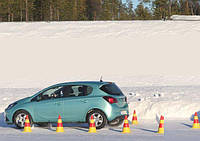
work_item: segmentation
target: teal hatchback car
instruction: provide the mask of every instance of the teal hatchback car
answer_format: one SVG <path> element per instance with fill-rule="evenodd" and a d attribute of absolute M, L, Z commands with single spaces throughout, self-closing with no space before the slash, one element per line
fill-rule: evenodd
<path fill-rule="evenodd" d="M 9 124 L 15 124 L 19 128 L 23 128 L 25 123 L 25 118 L 28 114 L 30 121 L 31 125 L 36 124 L 41 125 L 49 123 L 56 123 L 59 114 L 61 115 L 63 122 L 69 123 L 76 122 L 84 122 L 89 123 L 89 118 L 93 115 L 97 129 L 103 128 L 107 123 L 112 126 L 114 126 L 122 124 L 124 117 L 124 115 L 128 115 L 128 106 L 126 98 L 122 92 L 115 83 L 111 82 L 93 81 L 85 81 L 81 82 L 70 82 L 58 84 L 51 86 L 40 91 L 33 96 L 22 99 L 11 104 L 5 109 L 5 121 Z"/>

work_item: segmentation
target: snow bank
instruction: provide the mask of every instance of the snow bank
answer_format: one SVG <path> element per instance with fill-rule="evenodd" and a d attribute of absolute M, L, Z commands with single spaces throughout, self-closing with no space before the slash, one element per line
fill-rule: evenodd
<path fill-rule="evenodd" d="M 166 119 L 191 119 L 194 113 L 195 112 L 199 112 L 200 110 L 200 106 L 199 102 L 200 98 L 200 87 L 198 86 L 189 86 L 187 87 L 151 87 L 131 88 L 127 88 L 123 89 L 126 93 L 128 98 L 129 106 L 130 110 L 129 110 L 131 115 L 133 114 L 133 110 L 136 109 L 139 119 L 150 119 L 152 120 L 159 119 L 160 115 L 164 115 Z"/>
<path fill-rule="evenodd" d="M 145 101 L 138 103 L 140 102 L 130 102 L 130 112 L 132 115 L 133 111 L 131 108 L 136 109 L 139 113 L 140 120 L 141 119 L 150 119 L 154 120 L 154 119 L 158 120 L 160 116 L 160 115 L 164 115 L 166 119 L 184 119 L 186 118 L 191 120 L 193 113 L 200 110 L 199 102 L 194 102 L 192 103 L 188 101 L 181 101 L 183 100 L 175 101 L 161 101 L 157 102 L 147 101 L 145 99 Z M 130 119 L 131 121 L 131 118 Z"/>
<path fill-rule="evenodd" d="M 194 15 L 172 15 L 170 18 L 175 21 L 200 21 L 200 16 Z"/>

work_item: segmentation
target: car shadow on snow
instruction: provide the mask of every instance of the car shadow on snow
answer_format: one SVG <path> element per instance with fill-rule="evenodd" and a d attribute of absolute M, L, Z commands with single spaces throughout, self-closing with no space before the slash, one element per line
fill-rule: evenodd
<path fill-rule="evenodd" d="M 115 132 L 122 132 L 122 129 L 110 128 L 108 129 Z"/>
<path fill-rule="evenodd" d="M 192 125 L 184 123 L 181 123 L 181 124 L 190 128 L 192 128 Z"/>
<path fill-rule="evenodd" d="M 86 132 L 88 132 L 89 126 L 87 123 L 63 123 L 63 127 L 70 127 L 75 129 L 78 130 Z"/>
<path fill-rule="evenodd" d="M 88 132 L 88 129 L 87 128 L 79 127 L 75 127 L 74 129 L 86 132 Z"/>
<path fill-rule="evenodd" d="M 142 128 L 138 128 L 141 130 L 154 133 L 157 133 L 157 131 L 153 130 L 146 129 Z"/>
<path fill-rule="evenodd" d="M 87 123 L 63 123 L 63 126 L 66 127 L 75 127 L 88 128 L 89 127 Z M 57 124 L 56 123 L 56 125 L 57 125 Z"/>
<path fill-rule="evenodd" d="M 63 123 L 63 127 L 68 127 L 78 130 L 88 132 L 88 129 L 89 127 L 87 123 Z M 51 131 L 56 131 L 57 123 L 51 123 L 46 126 L 42 126 L 44 127 L 39 126 L 36 124 L 33 125 L 38 128 L 42 128 L 47 129 Z"/>

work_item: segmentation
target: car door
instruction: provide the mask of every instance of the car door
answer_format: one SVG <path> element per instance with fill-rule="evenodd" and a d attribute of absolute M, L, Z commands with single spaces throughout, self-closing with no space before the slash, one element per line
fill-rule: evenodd
<path fill-rule="evenodd" d="M 66 122 L 84 122 L 85 120 L 85 115 L 90 107 L 91 106 L 90 102 L 89 98 L 90 99 L 92 91 L 92 87 L 87 86 L 83 85 L 69 85 L 71 86 L 67 86 L 67 90 L 64 91 L 63 104 L 63 112 L 64 118 L 62 119 Z"/>
<path fill-rule="evenodd" d="M 58 87 L 51 88 L 42 93 L 35 97 L 35 100 L 33 100 L 34 104 L 33 105 L 34 115 L 36 122 L 57 122 L 57 120 L 60 113 L 61 117 L 63 113 L 63 103 L 62 99 L 60 95 L 60 91 L 59 91 L 62 87 L 60 86 Z"/>

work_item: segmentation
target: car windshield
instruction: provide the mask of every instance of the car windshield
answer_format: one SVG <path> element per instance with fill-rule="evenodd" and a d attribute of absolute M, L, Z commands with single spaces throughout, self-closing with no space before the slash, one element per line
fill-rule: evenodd
<path fill-rule="evenodd" d="M 46 95 L 49 97 L 51 97 L 51 95 L 55 93 L 55 92 L 61 88 L 63 87 L 56 87 L 51 89 L 50 89 L 42 93 L 44 94 L 42 94 L 43 96 Z"/>
<path fill-rule="evenodd" d="M 123 94 L 119 87 L 114 83 L 109 83 L 111 84 L 106 84 L 100 87 L 101 90 L 108 94 L 112 95 L 123 96 Z"/>

